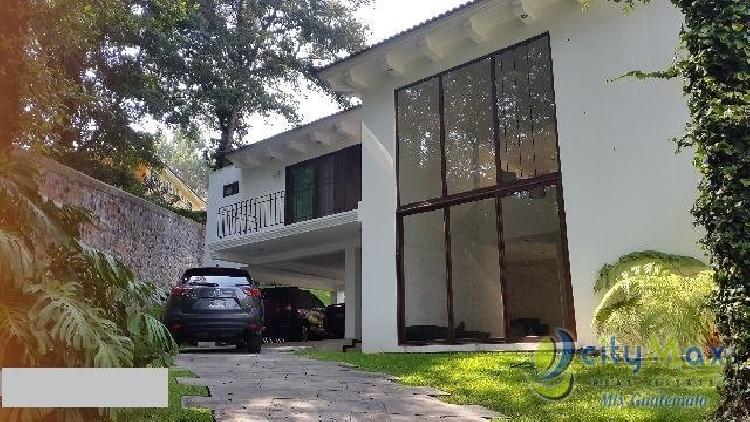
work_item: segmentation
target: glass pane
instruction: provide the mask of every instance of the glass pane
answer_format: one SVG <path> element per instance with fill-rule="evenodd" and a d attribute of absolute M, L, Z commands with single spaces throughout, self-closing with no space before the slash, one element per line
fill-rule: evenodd
<path fill-rule="evenodd" d="M 182 282 L 189 285 L 198 286 L 223 287 L 232 287 L 245 286 L 249 285 L 251 281 L 248 277 L 238 276 L 228 276 L 206 275 L 195 275 L 186 280 L 182 280 Z"/>
<path fill-rule="evenodd" d="M 314 218 L 315 188 L 315 171 L 314 166 L 310 165 L 296 167 L 292 171 L 292 184 L 293 188 L 292 203 L 291 209 L 293 214 L 293 222 L 305 221 Z"/>
<path fill-rule="evenodd" d="M 446 181 L 449 194 L 468 191 L 496 184 L 492 98 L 491 60 L 488 58 L 479 62 L 465 66 L 443 76 L 446 162 Z"/>
<path fill-rule="evenodd" d="M 563 315 L 566 293 L 564 288 L 562 242 L 558 210 L 557 191 L 555 186 L 548 186 L 513 194 L 502 199 L 503 236 L 505 248 L 505 280 L 509 333 L 510 337 L 549 335 L 556 327 L 565 328 Z"/>
<path fill-rule="evenodd" d="M 439 90 L 438 79 L 435 78 L 398 92 L 399 178 L 399 186 L 400 204 L 405 204 L 440 197 L 442 192 L 439 101 Z"/>
<path fill-rule="evenodd" d="M 412 341 L 427 341 L 448 338 L 447 293 L 445 267 L 445 251 L 443 210 L 404 216 L 404 248 L 403 252 L 404 266 L 404 298 L 406 339 Z"/>
<path fill-rule="evenodd" d="M 496 217 L 495 198 L 462 204 L 450 208 L 450 217 L 454 325 L 454 338 L 484 339 L 504 337 L 504 329 L 500 280 L 498 240 L 496 228 Z"/>
<path fill-rule="evenodd" d="M 554 100 L 551 65 L 547 38 L 543 37 L 532 42 L 503 52 L 496 56 L 496 78 L 498 103 L 502 180 L 507 181 L 530 178 L 558 171 Z"/>
<path fill-rule="evenodd" d="M 316 185 L 317 201 L 317 216 L 324 216 L 333 214 L 338 212 L 335 197 L 335 191 L 339 188 L 336 184 L 335 174 L 338 152 L 321 157 L 317 159 L 317 181 Z"/>
<path fill-rule="evenodd" d="M 529 83 L 531 102 L 532 137 L 534 148 L 535 172 L 536 176 L 557 172 L 558 170 L 556 129 L 555 120 L 555 108 L 552 73 L 548 40 L 545 36 L 536 40 L 528 45 Z"/>

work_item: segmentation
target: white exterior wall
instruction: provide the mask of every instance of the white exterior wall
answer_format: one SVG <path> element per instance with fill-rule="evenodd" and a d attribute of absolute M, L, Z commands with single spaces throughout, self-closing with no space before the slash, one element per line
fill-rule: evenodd
<path fill-rule="evenodd" d="M 285 164 L 278 161 L 273 161 L 262 167 L 251 169 L 239 168 L 235 166 L 225 167 L 209 174 L 209 193 L 207 217 L 206 245 L 218 241 L 216 229 L 217 212 L 219 208 L 266 194 L 285 190 L 285 173 L 284 168 Z M 240 188 L 239 193 L 223 198 L 223 186 L 234 182 L 239 181 Z"/>
<path fill-rule="evenodd" d="M 614 5 L 597 3 L 585 12 L 573 1 L 558 4 L 539 12 L 537 22 L 526 24 L 518 20 L 495 31 L 487 44 L 476 45 L 468 42 L 450 50 L 445 58 L 435 64 L 425 59 L 398 78 L 384 77 L 362 93 L 363 200 L 360 206 L 363 252 L 363 350 L 367 352 L 386 351 L 463 349 L 463 346 L 402 347 L 397 345 L 395 118 L 394 89 L 532 37 L 546 31 L 550 33 L 555 85 L 558 127 L 570 262 L 578 340 L 582 343 L 594 341 L 590 324 L 594 303 L 593 282 L 602 265 L 630 252 L 648 249 L 702 257 L 697 241 L 700 235 L 693 227 L 689 211 L 695 198 L 698 176 L 691 164 L 692 154 L 689 150 L 675 156 L 675 145 L 668 140 L 681 134 L 688 116 L 679 81 L 647 81 L 627 80 L 611 83 L 605 82 L 632 69 L 660 69 L 669 64 L 677 45 L 677 36 L 682 18 L 667 2 L 657 2 L 626 16 Z M 506 349 L 513 346 L 480 345 L 473 349 Z"/>
<path fill-rule="evenodd" d="M 306 139 L 302 141 L 311 144 L 310 151 L 304 154 L 298 154 L 282 159 L 266 159 L 262 166 L 251 168 L 242 168 L 232 165 L 213 172 L 209 175 L 209 184 L 207 216 L 206 245 L 219 241 L 216 231 L 216 221 L 219 208 L 230 205 L 234 203 L 285 190 L 285 168 L 291 165 L 337 151 L 350 146 L 346 144 L 320 145 L 312 145 L 313 141 Z M 223 186 L 234 182 L 240 181 L 240 193 L 223 198 Z"/>

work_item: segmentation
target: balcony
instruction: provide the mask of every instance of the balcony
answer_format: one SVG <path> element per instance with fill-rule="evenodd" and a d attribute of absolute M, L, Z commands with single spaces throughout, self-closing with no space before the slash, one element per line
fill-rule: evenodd
<path fill-rule="evenodd" d="M 250 199 L 246 199 L 218 208 L 216 222 L 216 234 L 218 240 L 230 240 L 249 235 L 271 231 L 275 229 L 329 216 L 345 213 L 356 209 L 361 198 L 361 146 L 357 145 L 340 151 L 286 167 L 285 172 L 285 190 L 261 195 Z"/>
<path fill-rule="evenodd" d="M 239 201 L 227 206 L 220 207 L 217 212 L 216 227 L 217 238 L 221 240 L 232 239 L 245 235 L 266 231 L 284 225 L 284 206 L 285 191 L 280 191 L 245 200 Z"/>

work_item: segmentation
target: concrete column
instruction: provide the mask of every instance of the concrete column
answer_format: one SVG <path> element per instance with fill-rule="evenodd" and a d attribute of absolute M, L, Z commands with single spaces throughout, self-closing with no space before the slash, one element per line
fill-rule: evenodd
<path fill-rule="evenodd" d="M 362 325 L 362 295 L 361 248 L 352 246 L 345 249 L 345 338 L 361 339 L 362 335 L 361 331 Z"/>

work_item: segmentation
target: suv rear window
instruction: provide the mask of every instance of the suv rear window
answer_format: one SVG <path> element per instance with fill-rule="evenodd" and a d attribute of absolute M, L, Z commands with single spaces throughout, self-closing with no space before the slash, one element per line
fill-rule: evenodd
<path fill-rule="evenodd" d="M 251 280 L 247 277 L 237 276 L 211 275 L 194 275 L 183 278 L 182 283 L 193 286 L 222 287 L 237 287 L 250 285 Z"/>
<path fill-rule="evenodd" d="M 297 303 L 297 307 L 300 309 L 310 309 L 323 308 L 324 306 L 317 296 L 306 290 L 298 290 Z"/>
<path fill-rule="evenodd" d="M 286 288 L 263 288 L 263 296 L 267 298 L 284 299 L 288 298 L 290 290 Z"/>

